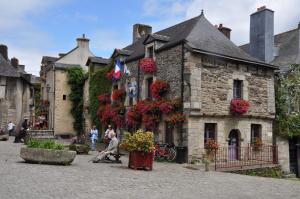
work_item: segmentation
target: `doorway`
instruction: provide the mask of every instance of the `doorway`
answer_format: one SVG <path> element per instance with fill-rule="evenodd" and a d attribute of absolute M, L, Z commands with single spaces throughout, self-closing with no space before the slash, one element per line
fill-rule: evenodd
<path fill-rule="evenodd" d="M 239 159 L 239 155 L 240 139 L 240 131 L 236 129 L 234 129 L 230 131 L 228 138 L 228 154 L 229 160 L 237 160 Z"/>
<path fill-rule="evenodd" d="M 169 124 L 171 123 L 166 122 L 165 125 L 166 126 L 165 133 L 165 144 L 166 142 L 169 146 L 173 146 L 174 144 L 174 136 L 173 132 L 174 128 L 173 125 Z"/>

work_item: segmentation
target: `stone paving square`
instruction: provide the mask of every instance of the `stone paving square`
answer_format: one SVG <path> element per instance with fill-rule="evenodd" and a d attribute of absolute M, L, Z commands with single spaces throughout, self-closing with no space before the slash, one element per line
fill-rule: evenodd
<path fill-rule="evenodd" d="M 183 167 L 183 165 L 168 163 L 154 163 L 154 170 L 150 172 L 144 171 L 137 171 L 128 169 L 125 161 L 128 157 L 122 157 L 123 161 L 123 165 L 113 164 L 94 164 L 88 161 L 94 156 L 90 155 L 78 155 L 71 166 L 61 166 L 30 164 L 24 163 L 19 156 L 19 150 L 22 144 L 13 144 L 11 137 L 9 142 L 0 142 L 0 199 L 84 199 L 93 198 L 116 199 L 141 199 L 181 198 L 190 199 L 198 198 L 213 199 L 221 198 L 242 199 L 275 199 L 288 198 L 295 199 L 300 198 L 300 182 L 296 181 L 246 176 L 241 175 L 217 172 L 206 172 L 198 170 L 191 170 Z"/>

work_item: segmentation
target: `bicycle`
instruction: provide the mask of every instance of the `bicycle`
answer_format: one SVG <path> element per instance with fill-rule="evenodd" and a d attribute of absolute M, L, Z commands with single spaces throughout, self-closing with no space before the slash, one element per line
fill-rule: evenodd
<path fill-rule="evenodd" d="M 175 147 L 176 146 L 171 146 L 168 144 L 156 144 L 155 146 L 154 155 L 154 159 L 157 160 L 165 160 L 170 161 L 170 162 L 175 160 L 177 153 Z"/>

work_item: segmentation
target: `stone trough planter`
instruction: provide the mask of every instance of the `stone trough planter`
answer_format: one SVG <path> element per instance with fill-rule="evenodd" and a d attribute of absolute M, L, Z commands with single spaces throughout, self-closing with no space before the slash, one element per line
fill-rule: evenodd
<path fill-rule="evenodd" d="M 72 144 L 70 145 L 69 146 L 69 150 L 74 151 L 76 151 L 77 154 L 88 154 L 90 150 L 90 147 L 88 145 L 80 144 Z"/>
<path fill-rule="evenodd" d="M 5 135 L 0 135 L 0 141 L 7 141 L 9 139 L 9 135 L 7 134 L 3 134 Z"/>
<path fill-rule="evenodd" d="M 72 163 L 76 156 L 76 152 L 75 151 L 61 150 L 43 149 L 39 148 L 32 148 L 22 147 L 20 153 L 20 157 L 25 160 L 25 162 L 33 163 L 46 164 L 65 165 L 69 165 Z"/>

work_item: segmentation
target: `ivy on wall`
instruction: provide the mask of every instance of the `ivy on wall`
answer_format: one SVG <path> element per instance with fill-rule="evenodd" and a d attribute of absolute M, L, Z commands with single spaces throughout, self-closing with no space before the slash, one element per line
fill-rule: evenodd
<path fill-rule="evenodd" d="M 277 83 L 276 88 L 275 86 L 276 92 L 276 116 L 275 129 L 277 134 L 283 137 L 290 138 L 300 136 L 300 65 L 291 65 L 291 69 L 288 74 L 280 76 Z"/>
<path fill-rule="evenodd" d="M 97 97 L 102 94 L 111 92 L 111 88 L 112 84 L 106 77 L 106 75 L 112 68 L 112 66 L 108 66 L 104 68 L 96 71 L 95 73 L 91 74 L 90 73 L 89 90 L 89 99 L 90 105 L 89 107 L 91 119 L 92 123 L 98 127 L 96 128 L 100 128 L 101 124 L 97 115 L 97 111 L 99 107 L 99 102 Z"/>
<path fill-rule="evenodd" d="M 83 132 L 83 94 L 84 81 L 85 77 L 83 69 L 79 67 L 74 67 L 70 68 L 67 68 L 68 84 L 70 87 L 71 93 L 70 91 L 69 98 L 72 103 L 71 113 L 74 119 L 73 127 L 76 131 L 78 136 L 79 135 Z"/>

